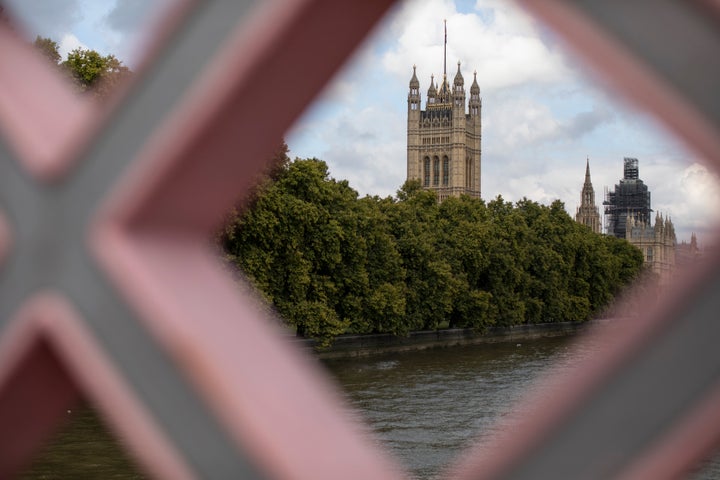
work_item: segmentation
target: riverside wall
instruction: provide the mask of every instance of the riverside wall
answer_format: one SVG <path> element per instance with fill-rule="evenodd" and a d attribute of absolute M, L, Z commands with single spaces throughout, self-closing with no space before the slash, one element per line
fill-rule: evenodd
<path fill-rule="evenodd" d="M 400 337 L 389 334 L 355 335 L 342 335 L 336 338 L 333 344 L 328 348 L 317 350 L 315 341 L 311 339 L 298 339 L 294 340 L 306 348 L 315 350 L 315 355 L 320 358 L 337 358 L 366 356 L 383 353 L 397 352 L 463 345 L 508 342 L 518 342 L 541 338 L 570 335 L 575 334 L 591 326 L 608 320 L 595 320 L 583 323 L 565 322 L 525 325 L 518 325 L 507 327 L 493 327 L 484 333 L 478 333 L 471 329 L 447 329 L 432 331 L 424 331 L 412 332 L 406 337 Z"/>

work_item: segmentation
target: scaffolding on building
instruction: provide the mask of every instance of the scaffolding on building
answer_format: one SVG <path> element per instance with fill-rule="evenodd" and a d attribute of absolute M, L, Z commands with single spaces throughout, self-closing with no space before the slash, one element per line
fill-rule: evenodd
<path fill-rule="evenodd" d="M 604 211 L 605 215 L 605 230 L 607 234 L 622 238 L 626 237 L 628 219 L 632 217 L 635 221 L 650 224 L 651 220 L 651 194 L 647 186 L 639 177 L 638 158 L 624 157 L 624 176 L 612 191 L 605 187 Z"/>

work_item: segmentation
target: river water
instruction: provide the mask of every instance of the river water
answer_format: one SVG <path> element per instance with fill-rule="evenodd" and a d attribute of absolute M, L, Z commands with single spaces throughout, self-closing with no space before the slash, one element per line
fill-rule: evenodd
<path fill-rule="evenodd" d="M 326 360 L 322 362 L 339 383 L 358 417 L 367 423 L 375 433 L 379 442 L 404 464 L 413 477 L 424 480 L 435 478 L 473 439 L 486 438 L 496 429 L 501 429 L 519 398 L 552 363 L 565 369 L 581 358 L 595 353 L 598 349 L 591 344 L 580 350 L 571 347 L 572 336 L 513 343 L 453 347 L 339 360 Z M 74 478 L 105 478 L 139 480 L 145 477 L 114 440 L 92 409 L 85 407 L 68 413 L 69 421 L 21 479 L 60 480 Z M 720 479 L 720 461 L 715 460 L 704 467 L 692 480 Z"/>
<path fill-rule="evenodd" d="M 474 440 L 487 438 L 496 429 L 501 429 L 519 398 L 552 363 L 562 369 L 567 368 L 582 357 L 595 354 L 599 348 L 588 343 L 580 350 L 571 347 L 572 337 L 535 340 L 527 342 L 455 347 L 339 360 L 326 360 L 324 364 L 341 385 L 356 414 L 368 424 L 383 445 L 404 464 L 415 479 L 432 479 Z M 720 479 L 720 462 L 714 461 L 693 476 L 693 480 Z"/>

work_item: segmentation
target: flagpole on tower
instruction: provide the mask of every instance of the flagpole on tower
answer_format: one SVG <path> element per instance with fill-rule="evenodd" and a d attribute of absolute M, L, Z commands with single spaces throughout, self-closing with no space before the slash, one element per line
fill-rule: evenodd
<path fill-rule="evenodd" d="M 447 40 L 447 21 L 448 20 L 444 19 L 444 51 L 443 60 L 444 66 L 443 71 L 444 77 L 445 79 L 447 74 L 446 69 L 446 60 Z"/>

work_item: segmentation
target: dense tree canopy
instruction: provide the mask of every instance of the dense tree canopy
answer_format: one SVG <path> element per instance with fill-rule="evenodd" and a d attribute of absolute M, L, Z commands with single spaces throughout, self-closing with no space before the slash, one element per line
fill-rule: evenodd
<path fill-rule="evenodd" d="M 470 197 L 450 198 L 438 204 L 435 194 L 410 181 L 404 185 L 395 198 L 361 197 L 346 182 L 330 179 L 326 163 L 316 159 L 290 161 L 285 157 L 274 171 L 275 182 L 266 182 L 254 199 L 252 208 L 233 216 L 221 239 L 228 259 L 243 270 L 254 285 L 300 335 L 316 338 L 324 345 L 341 333 L 390 333 L 402 336 L 413 330 L 468 326 L 482 332 L 486 327 L 561 321 L 583 322 L 602 311 L 620 290 L 640 273 L 643 254 L 624 240 L 598 235 L 572 220 L 558 200 L 548 207 L 526 199 L 513 204 L 499 197 L 487 203 Z"/>

